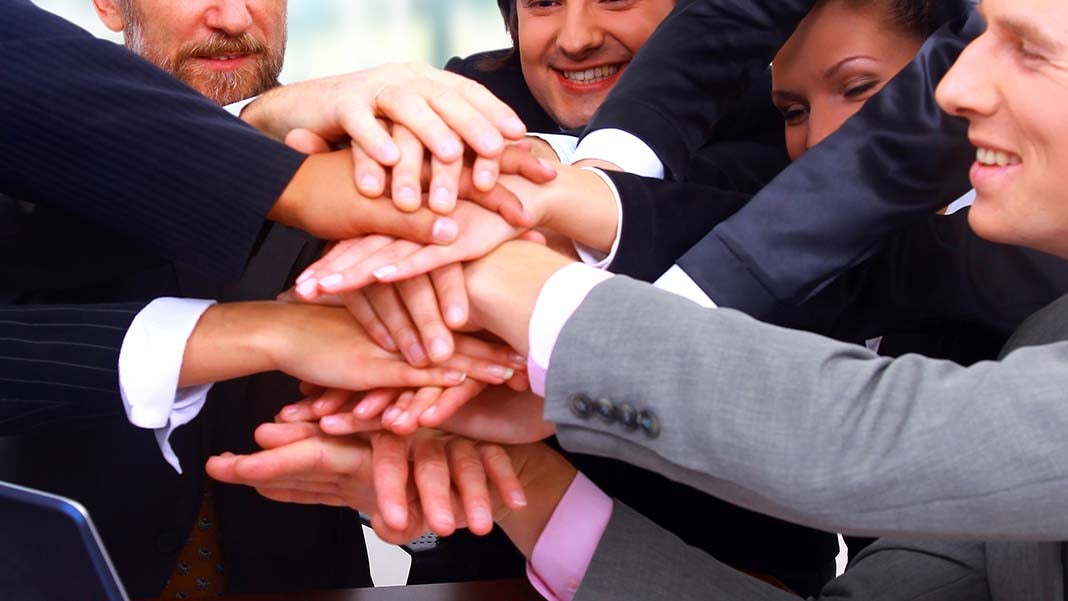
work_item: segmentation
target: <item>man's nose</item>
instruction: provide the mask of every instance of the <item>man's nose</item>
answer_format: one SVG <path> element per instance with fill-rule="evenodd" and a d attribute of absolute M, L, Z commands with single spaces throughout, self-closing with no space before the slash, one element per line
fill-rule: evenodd
<path fill-rule="evenodd" d="M 246 0 L 216 0 L 205 15 L 205 24 L 214 30 L 222 31 L 228 35 L 234 37 L 244 34 L 252 25 L 253 21 L 252 16 L 248 8 Z"/>
<path fill-rule="evenodd" d="M 566 12 L 564 22 L 557 38 L 557 45 L 568 57 L 580 58 L 585 54 L 600 47 L 603 43 L 604 33 L 586 2 L 571 2 L 566 5 Z"/>

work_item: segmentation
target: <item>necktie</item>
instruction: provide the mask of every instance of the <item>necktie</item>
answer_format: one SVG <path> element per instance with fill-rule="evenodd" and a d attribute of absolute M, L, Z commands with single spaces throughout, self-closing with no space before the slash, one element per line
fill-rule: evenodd
<path fill-rule="evenodd" d="M 218 596 L 225 591 L 226 584 L 218 538 L 213 490 L 209 483 L 204 491 L 199 512 L 188 539 L 181 552 L 174 569 L 160 597 L 161 600 L 180 599 L 194 599 Z"/>

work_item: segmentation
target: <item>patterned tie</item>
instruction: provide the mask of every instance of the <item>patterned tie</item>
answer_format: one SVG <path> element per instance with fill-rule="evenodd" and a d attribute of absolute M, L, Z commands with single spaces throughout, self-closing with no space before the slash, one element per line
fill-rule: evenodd
<path fill-rule="evenodd" d="M 179 556 L 177 563 L 160 596 L 160 600 L 181 599 L 192 599 L 216 597 L 225 591 L 226 584 L 218 538 L 213 491 L 209 482 L 204 491 L 199 513 L 188 539 Z"/>

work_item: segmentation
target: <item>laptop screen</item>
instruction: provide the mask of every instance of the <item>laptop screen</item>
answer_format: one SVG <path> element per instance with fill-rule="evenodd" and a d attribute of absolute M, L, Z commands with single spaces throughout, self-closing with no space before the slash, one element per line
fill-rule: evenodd
<path fill-rule="evenodd" d="M 104 548 L 84 508 L 75 502 L 62 497 L 0 482 L 0 599 L 7 601 L 49 601 L 53 600 L 128 601 Z"/>

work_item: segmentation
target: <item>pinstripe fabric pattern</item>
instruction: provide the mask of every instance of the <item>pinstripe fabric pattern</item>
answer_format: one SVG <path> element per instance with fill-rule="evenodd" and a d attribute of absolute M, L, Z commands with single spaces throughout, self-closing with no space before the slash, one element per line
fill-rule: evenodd
<path fill-rule="evenodd" d="M 25 0 L 0 0 L 0 135 L 0 189 L 14 197 L 59 208 L 127 234 L 154 253 L 218 276 L 237 277 L 245 264 L 264 217 L 305 157 L 258 133 L 199 94 L 119 46 L 96 38 Z"/>
<path fill-rule="evenodd" d="M 121 415 L 124 407 L 120 404 L 117 368 L 119 351 L 127 329 L 135 316 L 147 302 L 93 305 L 17 306 L 0 307 L 0 435 L 18 434 L 46 426 L 73 424 L 92 418 Z"/>

